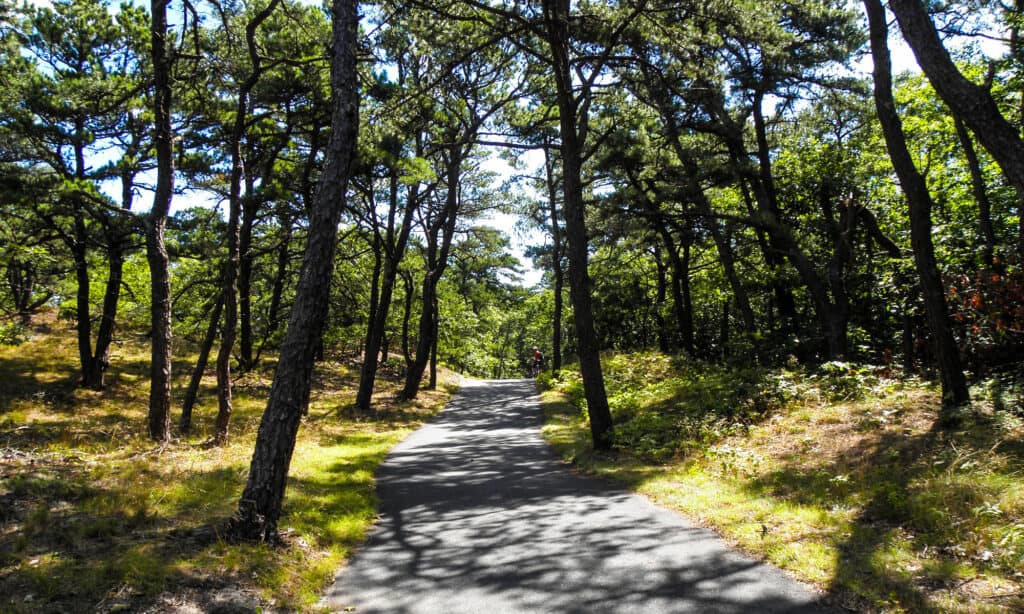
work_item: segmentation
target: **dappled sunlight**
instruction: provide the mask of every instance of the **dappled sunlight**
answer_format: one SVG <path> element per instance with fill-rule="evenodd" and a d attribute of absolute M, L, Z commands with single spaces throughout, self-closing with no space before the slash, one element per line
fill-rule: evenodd
<path fill-rule="evenodd" d="M 677 517 L 606 482 L 574 475 L 536 435 L 541 419 L 532 381 L 470 382 L 438 418 L 394 448 L 378 476 L 382 521 L 366 545 L 326 597 L 333 608 L 356 607 L 359 612 L 469 612 L 485 603 L 501 603 L 504 611 L 539 612 L 653 611 L 712 608 L 719 612 L 772 611 L 817 611 L 813 598 L 788 588 L 780 579 L 766 580 L 772 573 L 710 540 L 707 530 L 682 524 Z"/>
<path fill-rule="evenodd" d="M 728 416 L 727 401 L 742 398 L 741 387 L 770 402 L 771 411 L 748 413 L 756 404 L 735 410 L 733 419 L 742 428 L 720 430 L 696 445 L 640 439 L 618 440 L 620 455 L 604 457 L 590 453 L 585 421 L 576 408 L 554 393 L 545 396 L 547 416 L 544 432 L 563 456 L 589 472 L 614 479 L 713 528 L 740 547 L 828 589 L 842 605 L 856 610 L 897 608 L 925 612 L 996 612 L 1024 608 L 1020 576 L 1014 576 L 1024 558 L 1024 515 L 1024 491 L 1018 480 L 1024 465 L 1024 424 L 1012 415 L 979 402 L 961 431 L 937 428 L 938 393 L 926 384 L 860 376 L 864 369 L 847 368 L 816 374 L 785 370 L 755 374 L 759 379 L 736 383 L 725 398 L 709 402 L 708 391 L 727 390 L 720 373 L 697 368 L 685 360 L 686 375 L 665 370 L 659 361 L 647 357 L 634 364 L 622 357 L 610 365 L 648 364 L 659 379 L 679 387 L 672 406 L 652 394 L 628 393 L 626 420 L 653 413 L 660 420 L 698 410 Z M 635 373 L 610 373 L 609 379 L 654 390 L 664 386 Z M 656 453 L 675 445 L 686 452 L 667 457 Z M 653 419 L 641 435 L 661 423 Z"/>
<path fill-rule="evenodd" d="M 236 378 L 230 440 L 226 446 L 208 445 L 217 408 L 214 374 L 204 376 L 191 434 L 160 446 L 144 436 L 148 388 L 146 348 L 131 341 L 118 344 L 105 391 L 78 390 L 73 334 L 33 337 L 16 348 L 0 348 L 0 470 L 0 610 L 17 612 L 139 609 L 184 595 L 194 603 L 204 604 L 224 590 L 299 610 L 314 601 L 349 551 L 363 540 L 374 519 L 374 470 L 388 449 L 438 409 L 448 392 L 444 388 L 381 418 L 359 422 L 339 418 L 335 409 L 328 416 L 307 416 L 299 433 L 282 523 L 283 547 L 225 543 L 219 538 L 223 525 L 237 507 L 272 377 L 272 360 Z M 351 385 L 352 371 L 335 372 L 338 362 L 319 365 L 314 400 L 333 409 L 351 392 L 329 387 Z M 193 355 L 176 358 L 174 391 L 181 391 L 189 378 Z M 393 395 L 398 383 L 381 379 L 381 393 Z M 63 322 L 51 326 L 69 332 Z"/>

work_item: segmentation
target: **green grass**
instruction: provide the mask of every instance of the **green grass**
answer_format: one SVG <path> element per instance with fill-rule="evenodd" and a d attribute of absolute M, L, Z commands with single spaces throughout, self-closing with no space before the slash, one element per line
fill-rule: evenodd
<path fill-rule="evenodd" d="M 713 528 L 742 549 L 829 591 L 832 599 L 857 611 L 928 612 L 1009 612 L 1024 611 L 1024 423 L 1008 409 L 980 400 L 964 429 L 949 432 L 936 426 L 939 395 L 923 382 L 893 380 L 882 370 L 834 363 L 813 374 L 793 368 L 774 371 L 734 370 L 649 355 L 609 357 L 605 362 L 610 400 L 618 432 L 613 454 L 593 454 L 584 414 L 574 402 L 576 376 L 570 373 L 544 394 L 547 439 L 568 459 L 583 470 L 618 481 Z"/>
<path fill-rule="evenodd" d="M 195 414 L 194 433 L 160 447 L 145 438 L 147 348 L 140 342 L 126 340 L 117 348 L 105 392 L 77 390 L 73 335 L 59 323 L 51 323 L 52 334 L 37 334 L 19 346 L 0 346 L 0 467 L 0 612 L 53 612 L 137 609 L 160 601 L 198 604 L 221 589 L 238 589 L 257 598 L 261 605 L 300 611 L 314 610 L 323 590 L 354 547 L 362 542 L 376 515 L 373 473 L 389 449 L 442 406 L 453 388 L 449 379 L 441 391 L 423 393 L 416 402 L 397 405 L 390 399 L 399 383 L 381 380 L 374 414 L 354 416 L 350 410 L 357 375 L 346 361 L 321 362 L 308 415 L 301 428 L 292 464 L 281 525 L 284 547 L 227 543 L 219 533 L 234 510 L 245 479 L 260 415 L 265 405 L 273 364 L 238 379 L 230 442 L 220 447 L 208 446 L 217 404 L 213 379 L 205 382 Z M 188 378 L 189 358 L 177 357 L 175 367 L 175 392 L 180 393 Z"/>

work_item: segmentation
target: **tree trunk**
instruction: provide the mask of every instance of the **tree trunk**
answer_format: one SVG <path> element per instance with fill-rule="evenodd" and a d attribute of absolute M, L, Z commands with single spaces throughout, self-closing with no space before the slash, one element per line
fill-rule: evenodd
<path fill-rule="evenodd" d="M 111 219 L 107 234 L 109 244 L 108 259 L 108 275 L 105 291 L 100 324 L 98 331 L 93 362 L 98 368 L 98 380 L 86 384 L 98 390 L 104 386 L 103 376 L 110 363 L 110 350 L 116 325 L 116 318 L 123 279 L 123 273 L 125 249 L 128 233 L 123 225 L 124 219 Z M 134 182 L 135 172 L 131 170 L 124 170 L 121 176 L 122 189 L 121 208 L 127 214 L 132 208 L 134 197 Z"/>
<path fill-rule="evenodd" d="M 108 274 L 100 324 L 97 334 L 94 354 L 90 362 L 93 368 L 88 374 L 90 378 L 84 385 L 95 390 L 101 390 L 104 386 L 104 375 L 110 363 L 109 349 L 112 343 L 116 322 L 117 309 L 123 278 L 124 250 L 119 238 L 112 243 L 108 255 Z"/>
<path fill-rule="evenodd" d="M 410 189 L 400 227 L 396 229 L 393 225 L 393 213 L 389 220 L 389 224 L 384 242 L 384 268 L 379 295 L 375 308 L 371 310 L 372 317 L 367 332 L 363 364 L 361 369 L 360 382 L 355 404 L 358 409 L 365 411 L 369 410 L 378 366 L 377 355 L 386 331 L 391 302 L 398 275 L 398 269 L 404 257 L 418 198 L 415 187 Z M 396 170 L 392 175 L 390 208 L 392 212 L 397 211 L 397 197 L 398 179 Z"/>
<path fill-rule="evenodd" d="M 879 0 L 863 0 L 869 20 L 871 46 L 874 63 L 875 100 L 877 111 L 891 159 L 908 202 L 911 225 L 911 239 L 917 268 L 921 281 L 927 316 L 932 335 L 942 383 L 943 401 L 942 421 L 951 425 L 959 421 L 959 407 L 969 403 L 969 395 L 957 346 L 953 334 L 945 301 L 945 289 L 936 263 L 931 236 L 932 229 L 930 216 L 932 201 L 924 179 L 917 170 L 910 155 L 892 94 L 891 65 L 887 41 L 887 26 L 884 8 Z"/>
<path fill-rule="evenodd" d="M 589 417 L 594 449 L 610 449 L 613 436 L 613 424 L 606 394 L 594 321 L 588 265 L 585 206 L 581 176 L 583 140 L 580 135 L 578 122 L 586 120 L 587 109 L 579 109 L 573 94 L 573 74 L 569 59 L 569 0 L 543 0 L 546 34 L 552 53 L 552 65 L 559 109 L 564 209 L 570 268 L 570 296 L 573 307 L 580 368 Z M 577 117 L 577 113 L 582 110 L 583 117 Z"/>
<path fill-rule="evenodd" d="M 171 67 L 173 62 L 172 49 L 168 45 L 167 8 L 170 0 L 151 0 L 151 48 L 154 76 L 154 139 L 157 161 L 157 175 L 153 206 L 146 222 L 146 243 L 152 290 L 151 311 L 151 383 L 148 416 L 148 430 L 150 438 L 166 442 L 170 437 L 171 365 L 171 298 L 169 258 L 164 239 L 166 224 L 173 195 L 174 167 L 173 155 Z"/>
<path fill-rule="evenodd" d="M 240 239 L 241 235 L 242 183 L 246 172 L 242 149 L 246 131 L 246 119 L 248 115 L 250 92 L 258 82 L 262 72 L 261 60 L 255 41 L 256 31 L 261 23 L 267 19 L 281 0 L 272 0 L 246 25 L 246 38 L 252 70 L 244 82 L 240 84 L 235 111 L 235 119 L 230 139 L 232 166 L 229 197 L 228 250 L 227 264 L 224 277 L 224 320 L 216 366 L 218 397 L 218 412 L 215 422 L 213 438 L 215 442 L 222 444 L 227 442 L 230 419 L 233 411 L 230 362 L 238 329 L 239 297 L 238 283 L 241 263 Z"/>
<path fill-rule="evenodd" d="M 408 400 L 416 397 L 424 372 L 427 367 L 435 340 L 436 328 L 437 285 L 447 266 L 448 256 L 454 235 L 459 206 L 459 192 L 458 187 L 461 177 L 464 143 L 456 141 L 449 146 L 446 204 L 433 227 L 428 230 L 427 263 L 428 270 L 424 277 L 420 319 L 415 359 L 407 371 L 405 384 L 401 394 L 402 398 Z"/>
<path fill-rule="evenodd" d="M 407 372 L 413 363 L 413 359 L 411 355 L 409 331 L 412 309 L 412 305 L 414 298 L 414 285 L 412 275 L 409 271 L 400 271 L 403 282 L 404 290 L 404 308 L 402 322 L 402 352 Z"/>
<path fill-rule="evenodd" d="M 729 301 L 725 300 L 722 306 L 722 314 L 720 322 L 720 327 L 719 342 L 722 360 L 727 360 L 730 354 L 729 347 L 729 333 L 730 329 L 729 324 L 730 308 Z"/>
<path fill-rule="evenodd" d="M 439 334 L 439 313 L 436 293 L 435 295 L 435 303 L 432 311 L 433 315 L 432 324 L 432 341 L 429 368 L 429 374 L 427 390 L 436 390 L 437 384 L 437 369 Z"/>
<path fill-rule="evenodd" d="M 85 243 L 76 241 L 72 249 L 72 254 L 77 284 L 76 297 L 76 328 L 79 356 L 81 368 L 80 386 L 97 390 L 101 389 L 102 372 L 97 361 L 93 360 L 90 303 L 90 283 Z"/>
<path fill-rule="evenodd" d="M 658 341 L 659 351 L 667 355 L 671 351 L 670 336 L 667 321 L 663 314 L 663 309 L 667 296 L 667 280 L 666 267 L 662 260 L 659 248 L 656 243 L 652 253 L 656 264 L 657 282 L 657 291 L 655 305 L 655 316 L 658 332 Z"/>
<path fill-rule="evenodd" d="M 247 190 L 247 197 L 242 199 L 241 223 L 239 229 L 239 265 L 237 282 L 238 294 L 239 350 L 239 371 L 250 371 L 255 365 L 254 344 L 254 336 L 252 320 L 252 277 L 254 256 L 252 252 L 252 233 L 257 211 L 255 195 L 253 190 L 250 186 Z M 246 178 L 246 182 L 251 186 L 252 176 Z M 265 175 L 261 180 L 265 181 L 269 179 Z"/>
<path fill-rule="evenodd" d="M 286 281 L 288 277 L 288 269 L 292 231 L 291 225 L 292 221 L 286 214 L 280 213 L 278 219 L 283 235 L 277 248 L 276 270 L 272 290 L 266 325 L 255 360 L 258 361 L 267 340 L 271 338 L 277 330 L 280 318 L 280 312 L 282 299 Z"/>
<path fill-rule="evenodd" d="M 693 305 L 690 276 L 691 256 L 690 240 L 684 239 L 682 247 L 683 253 L 680 262 L 679 280 L 681 297 L 683 302 L 683 310 L 684 318 L 682 325 L 683 348 L 691 355 L 696 355 L 694 335 Z"/>
<path fill-rule="evenodd" d="M 1010 182 L 1020 191 L 1024 191 L 1024 142 L 1014 126 L 1005 119 L 988 89 L 970 81 L 961 73 L 947 52 L 925 7 L 919 0 L 891 0 L 890 5 L 905 39 L 911 48 L 919 65 L 936 91 L 955 116 L 963 120 L 999 165 Z"/>
<path fill-rule="evenodd" d="M 996 242 L 991 213 L 991 204 L 987 194 L 984 178 L 982 174 L 981 167 L 973 142 L 962 120 L 958 117 L 954 117 L 954 121 L 957 135 L 962 147 L 971 177 L 972 189 L 979 211 L 979 227 L 983 246 L 983 267 L 993 267 L 996 263 L 995 256 Z"/>
<path fill-rule="evenodd" d="M 209 355 L 216 337 L 222 311 L 224 306 L 223 293 L 217 299 L 212 310 L 208 327 L 201 346 L 198 358 L 191 377 L 190 382 L 185 394 L 179 426 L 179 430 L 183 433 L 189 433 L 191 429 L 193 408 L 198 395 L 198 390 L 208 362 Z"/>
<path fill-rule="evenodd" d="M 688 300 L 684 292 L 684 287 L 688 287 L 689 281 L 688 261 L 680 258 L 678 247 L 668 229 L 661 224 L 656 224 L 656 229 L 665 245 L 673 273 L 670 287 L 673 299 L 673 309 L 680 332 L 684 351 L 690 356 L 694 356 L 693 329 L 692 317 L 687 310 Z"/>
<path fill-rule="evenodd" d="M 659 111 L 666 128 L 666 135 L 674 152 L 686 171 L 687 188 L 699 212 L 707 218 L 707 224 L 717 249 L 722 266 L 734 295 L 743 320 L 744 331 L 752 336 L 756 329 L 756 324 L 748 293 L 736 271 L 734 254 L 731 243 L 723 234 L 718 222 L 713 216 L 712 205 L 697 180 L 698 167 L 696 162 L 683 146 L 680 137 L 678 126 L 667 104 L 659 97 Z M 650 210 L 656 209 L 651 202 Z"/>
<path fill-rule="evenodd" d="M 550 155 L 550 145 L 544 148 L 545 160 L 546 180 L 548 191 L 548 198 L 552 237 L 553 308 L 552 335 L 552 376 L 557 377 L 562 365 L 562 356 L 561 352 L 564 273 L 562 269 L 563 242 L 558 218 L 557 197 L 557 187 L 555 183 L 554 163 Z"/>
<path fill-rule="evenodd" d="M 228 534 L 235 539 L 276 542 L 278 538 L 277 530 L 290 464 L 300 420 L 308 406 L 315 350 L 321 339 L 326 317 L 340 209 L 345 197 L 358 131 L 358 81 L 356 69 L 356 53 L 358 45 L 358 6 L 356 0 L 335 0 L 333 7 L 333 23 L 331 75 L 333 98 L 332 127 L 327 160 L 310 220 L 308 240 L 295 301 L 267 406 L 261 421 L 247 482 L 237 512 L 228 527 Z"/>
<path fill-rule="evenodd" d="M 833 254 L 829 261 L 828 274 L 830 289 L 833 300 L 828 306 L 828 325 L 826 329 L 829 359 L 846 359 L 848 352 L 848 326 L 850 311 L 849 295 L 846 289 L 846 268 L 852 258 L 853 248 L 852 241 L 859 217 L 858 206 L 851 198 L 840 201 L 839 221 L 835 219 L 832 191 L 823 187 L 819 194 L 819 201 L 833 244 Z"/>

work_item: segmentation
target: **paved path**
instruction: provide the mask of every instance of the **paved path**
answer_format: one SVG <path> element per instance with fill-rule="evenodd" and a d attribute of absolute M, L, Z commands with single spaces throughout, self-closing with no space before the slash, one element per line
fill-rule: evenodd
<path fill-rule="evenodd" d="M 381 468 L 378 479 L 382 518 L 376 530 L 329 590 L 325 600 L 335 611 L 399 614 L 609 613 L 730 612 L 830 613 L 815 594 L 771 568 L 734 553 L 711 532 L 689 524 L 679 516 L 600 481 L 570 473 L 539 437 L 540 414 L 531 380 L 468 381 L 443 413 L 395 448 Z"/>

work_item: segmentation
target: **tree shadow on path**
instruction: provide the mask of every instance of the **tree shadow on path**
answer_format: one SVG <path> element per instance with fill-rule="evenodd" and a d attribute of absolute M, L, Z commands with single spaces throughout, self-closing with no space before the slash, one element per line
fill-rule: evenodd
<path fill-rule="evenodd" d="M 771 612 L 804 613 L 830 611 L 815 594 L 776 571 L 730 551 L 710 531 L 688 525 L 678 516 L 603 482 L 571 473 L 539 437 L 540 413 L 531 380 L 476 382 L 464 388 L 444 413 L 393 450 L 377 476 L 383 521 L 329 592 L 325 600 L 333 607 L 356 607 L 358 612 L 477 612 Z"/>

